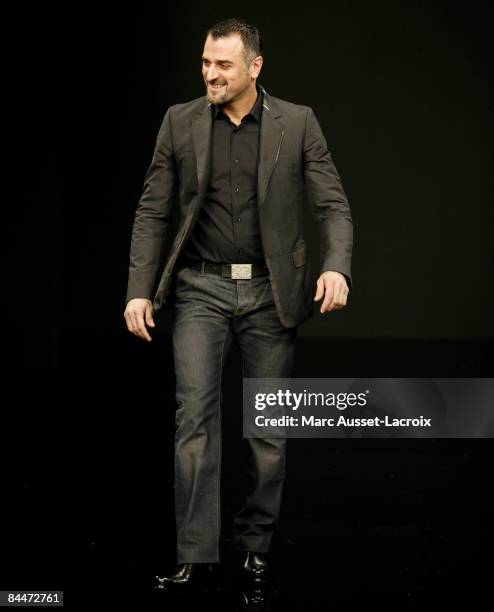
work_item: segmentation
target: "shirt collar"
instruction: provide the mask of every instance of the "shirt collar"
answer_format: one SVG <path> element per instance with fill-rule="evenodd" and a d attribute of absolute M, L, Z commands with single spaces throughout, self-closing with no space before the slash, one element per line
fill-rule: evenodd
<path fill-rule="evenodd" d="M 260 117 L 262 104 L 262 93 L 257 83 L 256 84 L 256 89 L 258 94 L 255 102 L 249 113 L 246 115 L 252 115 L 258 123 L 260 121 Z M 221 111 L 222 105 L 216 104 L 212 104 L 213 112 L 213 119 L 216 119 Z"/>

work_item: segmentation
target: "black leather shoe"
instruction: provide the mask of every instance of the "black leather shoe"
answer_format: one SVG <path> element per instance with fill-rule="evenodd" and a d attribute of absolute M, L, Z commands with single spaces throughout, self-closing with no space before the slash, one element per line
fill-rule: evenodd
<path fill-rule="evenodd" d="M 243 577 L 250 583 L 254 585 L 258 584 L 260 585 L 267 584 L 271 578 L 271 574 L 268 562 L 265 553 L 253 552 L 248 551 L 244 557 L 243 570 Z"/>
<path fill-rule="evenodd" d="M 219 564 L 215 563 L 186 563 L 177 565 L 175 572 L 168 576 L 162 577 L 156 576 L 156 581 L 153 589 L 176 593 L 183 592 L 191 592 L 215 590 L 219 590 Z"/>

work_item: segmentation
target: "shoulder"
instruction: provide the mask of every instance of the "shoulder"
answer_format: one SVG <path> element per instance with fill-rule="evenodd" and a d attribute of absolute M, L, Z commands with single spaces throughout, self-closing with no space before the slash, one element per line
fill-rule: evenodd
<path fill-rule="evenodd" d="M 279 111 L 285 114 L 296 117 L 305 119 L 310 108 L 308 106 L 292 102 L 275 96 L 269 95 L 268 101 L 268 105 L 271 104 L 277 107 Z"/>
<path fill-rule="evenodd" d="M 192 116 L 199 112 L 203 111 L 208 105 L 207 96 L 202 96 L 187 102 L 172 104 L 168 109 L 172 122 L 174 119 L 177 120 L 186 119 L 190 116 Z"/>

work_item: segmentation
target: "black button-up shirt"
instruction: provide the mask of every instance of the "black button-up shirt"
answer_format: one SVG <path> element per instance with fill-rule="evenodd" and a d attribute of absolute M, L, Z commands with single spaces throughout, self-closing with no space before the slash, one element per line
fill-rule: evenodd
<path fill-rule="evenodd" d="M 191 235 L 182 253 L 183 259 L 199 260 L 203 259 L 217 263 L 245 263 L 264 262 L 264 257 L 259 224 L 257 196 L 257 179 L 259 138 L 262 106 L 262 93 L 256 84 L 258 96 L 250 112 L 242 118 L 240 125 L 236 126 L 222 110 L 221 105 L 211 104 L 213 125 L 212 142 L 212 161 L 210 177 L 203 204 Z"/>

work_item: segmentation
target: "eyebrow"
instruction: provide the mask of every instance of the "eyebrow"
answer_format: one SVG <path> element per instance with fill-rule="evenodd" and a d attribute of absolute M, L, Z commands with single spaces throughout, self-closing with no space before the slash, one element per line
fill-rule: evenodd
<path fill-rule="evenodd" d="M 231 60 L 225 59 L 224 59 L 217 60 L 217 63 L 228 63 L 232 64 L 233 62 Z M 201 56 L 201 60 L 203 61 L 205 60 L 209 61 L 209 59 L 203 56 Z"/>

